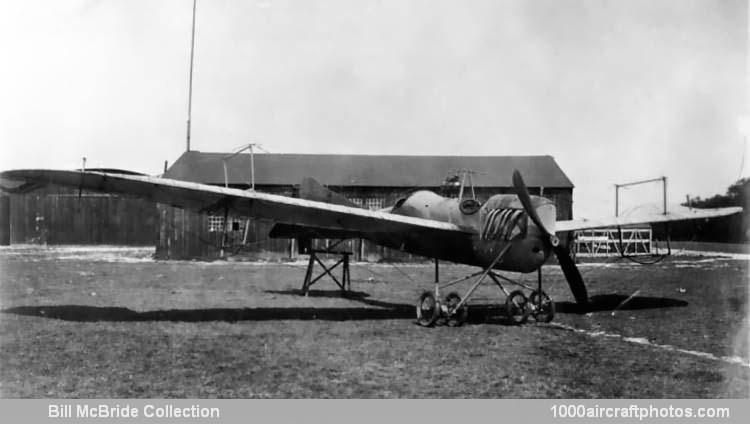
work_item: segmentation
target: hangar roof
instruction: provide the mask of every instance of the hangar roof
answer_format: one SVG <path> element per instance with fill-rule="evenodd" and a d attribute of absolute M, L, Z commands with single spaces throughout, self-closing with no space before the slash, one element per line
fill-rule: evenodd
<path fill-rule="evenodd" d="M 512 171 L 517 168 L 522 174 L 527 185 L 533 187 L 573 188 L 572 183 L 551 156 L 414 156 L 311 154 L 281 154 L 255 153 L 255 185 L 297 185 L 306 177 L 311 177 L 328 186 L 411 187 L 439 187 L 447 177 L 462 169 L 468 169 L 476 172 L 473 178 L 475 187 L 512 187 Z M 195 151 L 187 151 L 166 171 L 164 177 L 187 181 L 211 184 L 224 184 L 223 158 L 231 153 L 210 153 Z M 242 184 L 251 181 L 250 154 L 238 154 L 227 161 L 229 184 Z"/>

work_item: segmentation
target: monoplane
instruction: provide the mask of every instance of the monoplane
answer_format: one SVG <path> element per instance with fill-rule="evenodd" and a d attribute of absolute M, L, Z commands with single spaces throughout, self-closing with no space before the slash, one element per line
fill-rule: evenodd
<path fill-rule="evenodd" d="M 419 325 L 430 326 L 440 322 L 459 326 L 467 317 L 467 300 L 488 277 L 505 293 L 506 314 L 512 322 L 521 323 L 531 315 L 538 321 L 550 321 L 554 314 L 554 303 L 543 290 L 541 268 L 551 255 L 555 255 L 579 308 L 585 312 L 589 301 L 584 281 L 566 245 L 560 242 L 559 234 L 579 230 L 718 217 L 742 212 L 742 208 L 691 209 L 687 211 L 651 213 L 634 216 L 610 217 L 598 220 L 572 220 L 556 221 L 556 206 L 550 199 L 530 195 L 520 173 L 513 171 L 513 183 L 517 194 L 496 194 L 482 204 L 475 199 L 448 198 L 426 190 L 417 191 L 386 209 L 374 211 L 357 207 L 344 198 L 321 187 L 300 198 L 282 196 L 250 190 L 244 190 L 107 170 L 13 170 L 0 173 L 2 179 L 19 182 L 16 188 L 6 191 L 23 191 L 50 184 L 135 196 L 178 207 L 203 212 L 222 210 L 236 216 L 244 216 L 275 221 L 271 236 L 293 238 L 365 239 L 379 245 L 435 259 L 435 289 L 422 293 L 417 302 L 416 313 Z M 438 260 L 480 267 L 479 271 L 461 279 L 441 283 L 438 278 Z M 502 275 L 496 271 L 525 273 L 538 272 L 537 287 L 529 287 Z M 441 299 L 440 290 L 473 277 L 475 281 L 463 296 L 453 291 Z M 503 281 L 520 287 L 509 292 L 503 285 Z"/>

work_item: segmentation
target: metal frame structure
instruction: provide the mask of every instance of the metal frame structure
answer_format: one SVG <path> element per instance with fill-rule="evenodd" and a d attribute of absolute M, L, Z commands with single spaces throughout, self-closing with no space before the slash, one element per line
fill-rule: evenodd
<path fill-rule="evenodd" d="M 225 188 L 229 188 L 228 171 L 227 164 L 228 160 L 247 150 L 250 152 L 250 167 L 251 175 L 250 188 L 247 190 L 255 191 L 254 155 L 254 147 L 264 151 L 266 151 L 257 143 L 250 143 L 239 147 L 234 153 L 233 153 L 222 158 L 224 177 L 224 182 Z M 243 238 L 243 246 L 247 244 L 248 232 L 250 225 L 250 219 L 248 218 L 245 223 L 245 228 Z M 227 219 L 225 214 L 225 222 L 222 246 L 220 257 L 224 258 L 224 250 L 226 238 L 226 223 Z"/>
<path fill-rule="evenodd" d="M 644 260 L 641 258 L 647 256 L 646 254 L 638 255 L 628 254 L 627 249 L 623 247 L 626 242 L 623 235 L 626 230 L 621 227 L 617 227 L 617 232 L 618 240 L 616 244 L 616 248 L 622 257 L 641 264 L 654 264 L 661 261 L 667 256 L 671 255 L 671 248 L 669 236 L 669 222 L 664 223 L 667 235 L 666 241 L 667 243 L 667 254 L 653 253 L 653 243 L 650 255 L 656 259 L 650 260 Z M 663 214 L 668 215 L 667 204 L 667 176 L 662 177 L 621 184 L 615 184 L 615 216 L 619 216 L 619 189 L 624 187 L 662 181 L 662 194 Z"/>
<path fill-rule="evenodd" d="M 663 175 L 662 177 L 639 181 L 621 184 L 615 184 L 615 216 L 619 216 L 619 189 L 622 188 L 635 185 L 639 185 L 654 182 L 661 181 L 663 188 L 663 214 L 667 215 L 667 177 Z"/>
<path fill-rule="evenodd" d="M 575 255 L 583 257 L 597 257 L 613 255 L 649 255 L 653 253 L 652 232 L 651 227 L 647 228 L 624 228 L 619 231 L 616 229 L 598 229 L 577 231 L 575 234 Z M 622 240 L 620 240 L 620 231 L 622 236 Z"/>
<path fill-rule="evenodd" d="M 225 184 L 225 188 L 229 188 L 228 179 L 228 171 L 227 164 L 228 160 L 238 155 L 247 150 L 249 150 L 250 154 L 250 161 L 251 181 L 249 182 L 250 186 L 249 190 L 254 191 L 255 189 L 254 159 L 254 148 L 258 148 L 261 150 L 265 150 L 257 143 L 249 143 L 238 148 L 234 153 L 227 155 L 222 158 L 224 175 Z"/>

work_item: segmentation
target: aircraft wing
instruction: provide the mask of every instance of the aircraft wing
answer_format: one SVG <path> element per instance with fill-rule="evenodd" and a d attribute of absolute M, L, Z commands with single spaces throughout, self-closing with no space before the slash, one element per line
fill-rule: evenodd
<path fill-rule="evenodd" d="M 616 217 L 608 217 L 600 219 L 587 219 L 560 221 L 555 222 L 555 232 L 562 232 L 622 226 L 689 220 L 713 218 L 731 215 L 742 212 L 742 207 L 732 207 L 708 209 L 702 209 L 682 207 L 669 211 L 665 214 L 652 207 L 640 208 Z"/>
<path fill-rule="evenodd" d="M 35 185 L 52 184 L 102 192 L 130 195 L 182 208 L 203 212 L 223 213 L 225 208 L 232 214 L 265 219 L 296 228 L 308 227 L 323 233 L 345 234 L 364 238 L 375 233 L 382 238 L 386 233 L 396 245 L 402 239 L 416 236 L 450 241 L 468 238 L 472 234 L 450 223 L 398 215 L 317 201 L 243 190 L 155 177 L 94 171 L 27 170 L 13 170 L 0 173 L 1 179 Z"/>

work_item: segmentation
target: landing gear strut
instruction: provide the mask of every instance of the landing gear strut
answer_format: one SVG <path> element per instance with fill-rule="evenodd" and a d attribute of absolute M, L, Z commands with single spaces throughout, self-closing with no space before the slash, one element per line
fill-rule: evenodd
<path fill-rule="evenodd" d="M 468 308 L 467 301 L 487 276 L 502 290 L 506 297 L 505 306 L 505 315 L 508 323 L 518 325 L 525 323 L 532 316 L 536 322 L 550 322 L 554 316 L 554 304 L 551 299 L 542 289 L 542 280 L 541 267 L 538 271 L 538 284 L 536 289 L 503 276 L 492 271 L 508 250 L 509 244 L 498 255 L 486 269 L 467 276 L 450 281 L 441 285 L 439 281 L 439 268 L 437 258 L 435 262 L 435 287 L 434 292 L 428 291 L 423 292 L 418 299 L 416 306 L 417 324 L 422 326 L 429 327 L 438 324 L 445 324 L 451 326 L 459 326 L 466 322 L 468 315 Z M 456 292 L 451 292 L 442 301 L 440 297 L 440 290 L 475 277 L 478 277 L 463 297 Z M 520 287 L 509 293 L 502 284 L 501 279 Z M 531 292 L 528 297 L 524 293 L 524 289 Z"/>

